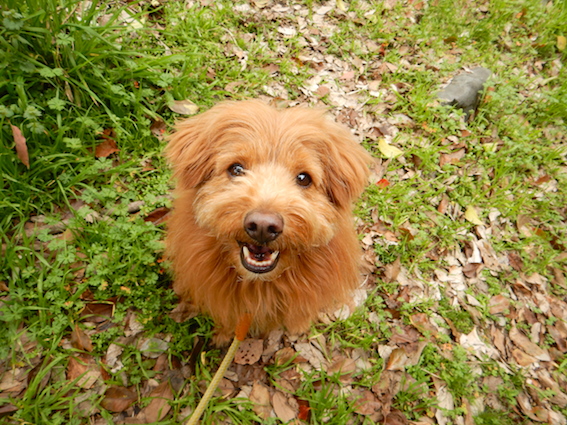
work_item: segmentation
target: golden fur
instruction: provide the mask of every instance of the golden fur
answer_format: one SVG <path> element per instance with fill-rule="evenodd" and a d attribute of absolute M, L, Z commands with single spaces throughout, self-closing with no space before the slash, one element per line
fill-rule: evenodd
<path fill-rule="evenodd" d="M 215 344 L 224 344 L 231 339 L 238 321 L 244 313 L 251 313 L 253 318 L 251 332 L 258 334 L 282 327 L 293 333 L 305 332 L 320 311 L 346 301 L 359 282 L 358 264 L 360 249 L 354 229 L 351 207 L 352 201 L 360 195 L 367 181 L 370 156 L 352 137 L 348 130 L 326 118 L 323 111 L 298 107 L 279 111 L 258 101 L 221 103 L 203 114 L 179 123 L 165 152 L 172 165 L 177 183 L 172 215 L 168 222 L 167 255 L 171 261 L 174 275 L 174 290 L 180 298 L 179 311 L 196 310 L 210 315 L 217 325 Z M 243 225 L 252 213 L 260 215 L 260 227 L 274 232 L 271 237 L 252 238 L 257 223 Z M 249 270 L 268 269 L 275 266 L 274 270 L 258 273 Z"/>

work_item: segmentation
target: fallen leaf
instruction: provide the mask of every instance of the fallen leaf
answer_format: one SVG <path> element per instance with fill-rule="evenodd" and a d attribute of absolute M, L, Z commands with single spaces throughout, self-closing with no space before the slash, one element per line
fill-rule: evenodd
<path fill-rule="evenodd" d="M 299 399 L 298 402 L 299 406 L 298 419 L 309 423 L 310 417 L 310 413 L 311 409 L 308 401 L 303 400 Z"/>
<path fill-rule="evenodd" d="M 68 380 L 72 381 L 76 380 L 78 386 L 84 389 L 88 389 L 92 387 L 101 376 L 101 372 L 93 357 L 85 355 L 73 356 L 69 358 L 67 369 L 67 376 Z"/>
<path fill-rule="evenodd" d="M 384 276 L 383 280 L 387 283 L 391 283 L 396 281 L 401 270 L 401 264 L 400 257 L 399 257 L 393 262 L 385 265 L 384 268 Z"/>
<path fill-rule="evenodd" d="M 182 115 L 193 115 L 197 113 L 200 108 L 187 98 L 186 100 L 175 101 L 168 105 L 172 111 Z"/>
<path fill-rule="evenodd" d="M 79 350 L 92 351 L 93 349 L 92 343 L 90 338 L 83 330 L 79 328 L 78 324 L 76 324 L 71 335 L 71 343 L 73 347 Z"/>
<path fill-rule="evenodd" d="M 526 353 L 531 356 L 541 361 L 550 361 L 551 359 L 548 353 L 530 340 L 530 339 L 515 327 L 512 327 L 509 333 L 510 338 L 514 343 L 518 347 Z"/>
<path fill-rule="evenodd" d="M 316 348 L 308 342 L 298 342 L 300 343 L 295 343 L 294 347 L 298 354 L 302 357 L 306 359 L 315 369 L 320 370 L 325 364 L 326 366 L 326 361 L 321 351 Z"/>
<path fill-rule="evenodd" d="M 372 415 L 381 410 L 382 405 L 374 394 L 370 391 L 366 390 L 355 402 L 354 407 L 355 412 L 361 415 L 367 416 Z"/>
<path fill-rule="evenodd" d="M 284 347 L 276 352 L 274 356 L 274 361 L 275 365 L 280 366 L 289 363 L 297 354 L 293 348 L 289 347 Z"/>
<path fill-rule="evenodd" d="M 296 418 L 299 411 L 299 407 L 297 403 L 294 398 L 288 397 L 280 391 L 276 390 L 276 391 L 272 397 L 272 404 L 277 417 L 283 422 L 286 423 Z"/>
<path fill-rule="evenodd" d="M 440 164 L 438 164 L 442 167 L 447 164 L 457 164 L 464 156 L 466 152 L 464 148 L 448 154 L 441 154 L 440 157 Z"/>
<path fill-rule="evenodd" d="M 250 393 L 249 399 L 254 403 L 253 407 L 253 411 L 262 419 L 266 419 L 270 416 L 272 408 L 270 401 L 270 395 L 268 387 L 261 383 L 257 381 L 254 384 Z"/>
<path fill-rule="evenodd" d="M 465 219 L 473 224 L 478 225 L 482 225 L 484 224 L 480 219 L 476 210 L 473 206 L 469 205 L 466 209 L 465 214 Z"/>
<path fill-rule="evenodd" d="M 439 204 L 437 208 L 437 211 L 441 214 L 445 214 L 447 210 L 449 203 L 449 197 L 445 194 L 444 193 Z"/>
<path fill-rule="evenodd" d="M 326 86 L 319 86 L 315 92 L 317 96 L 322 97 L 326 96 L 328 93 L 329 95 L 330 89 Z"/>
<path fill-rule="evenodd" d="M 9 404 L 9 403 L 0 407 L 0 418 L 5 417 L 3 416 L 11 415 L 16 412 L 19 408 L 12 404 Z"/>
<path fill-rule="evenodd" d="M 564 51 L 567 46 L 567 39 L 565 36 L 559 35 L 561 36 L 557 36 L 557 49 L 560 51 Z"/>
<path fill-rule="evenodd" d="M 95 158 L 105 158 L 115 153 L 120 151 L 115 141 L 107 137 L 103 142 L 96 146 L 95 151 Z"/>
<path fill-rule="evenodd" d="M 351 80 L 353 79 L 355 75 L 354 71 L 345 71 L 340 77 L 341 80 Z"/>
<path fill-rule="evenodd" d="M 390 183 L 387 179 L 383 178 L 376 182 L 376 184 L 379 188 L 384 189 L 390 185 Z"/>
<path fill-rule="evenodd" d="M 29 169 L 30 167 L 29 160 L 29 156 L 27 146 L 26 139 L 19 128 L 15 126 L 10 124 L 15 143 L 15 147 L 17 155 L 21 162 Z"/>
<path fill-rule="evenodd" d="M 109 411 L 117 413 L 121 412 L 125 410 L 133 403 L 137 400 L 137 394 L 127 388 L 123 387 L 111 387 L 106 390 L 103 400 L 101 402 L 102 407 Z"/>
<path fill-rule="evenodd" d="M 386 140 L 382 138 L 382 139 L 379 140 L 378 147 L 383 156 L 390 159 L 399 156 L 403 154 L 403 151 L 396 147 L 389 144 Z"/>
<path fill-rule="evenodd" d="M 144 221 L 146 222 L 150 222 L 157 226 L 167 220 L 168 215 L 170 211 L 170 208 L 164 207 L 158 207 L 144 217 Z"/>
<path fill-rule="evenodd" d="M 160 140 L 162 140 L 164 136 L 166 129 L 166 124 L 161 118 L 157 118 L 159 119 L 154 120 L 150 126 L 150 130 L 153 135 Z"/>
<path fill-rule="evenodd" d="M 242 341 L 235 355 L 234 362 L 241 365 L 248 365 L 255 364 L 261 358 L 263 351 L 263 340 L 257 339 L 247 339 Z"/>
<path fill-rule="evenodd" d="M 499 294 L 492 297 L 489 301 L 488 305 L 489 309 L 489 313 L 494 315 L 503 313 L 509 310 L 510 302 L 508 298 L 504 296 Z"/>
<path fill-rule="evenodd" d="M 159 384 L 150 394 L 149 397 L 152 398 L 151 402 L 138 413 L 139 419 L 145 421 L 141 423 L 153 423 L 162 420 L 169 412 L 171 408 L 170 401 L 173 401 L 173 391 L 168 381 Z"/>

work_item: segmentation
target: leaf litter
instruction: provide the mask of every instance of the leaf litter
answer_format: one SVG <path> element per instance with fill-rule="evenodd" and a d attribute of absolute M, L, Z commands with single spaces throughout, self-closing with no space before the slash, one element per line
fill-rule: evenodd
<path fill-rule="evenodd" d="M 397 285 L 397 289 L 377 291 L 384 300 L 385 317 L 377 310 L 368 315 L 369 322 L 388 330 L 388 337 L 379 334 L 366 350 L 341 344 L 323 334 L 310 338 L 276 332 L 263 339 L 247 339 L 242 345 L 221 387 L 222 398 L 248 399 L 260 419 L 277 418 L 283 422 L 309 419 L 311 402 L 297 395 L 300 387 L 317 377 L 334 376 L 330 390 L 349 399 L 356 414 L 378 423 L 391 424 L 454 423 L 472 424 L 472 411 L 496 410 L 540 423 L 566 424 L 567 390 L 564 361 L 567 350 L 567 302 L 551 293 L 551 284 L 566 288 L 564 268 L 550 265 L 553 279 L 526 270 L 520 253 L 496 251 L 493 236 L 508 232 L 516 237 L 533 238 L 542 228 L 528 213 L 519 215 L 516 223 L 506 223 L 498 210 L 482 211 L 472 204 L 457 205 L 444 193 L 434 206 L 438 214 L 475 225 L 469 231 L 465 226 L 458 236 L 467 242 L 459 249 L 434 251 L 428 254 L 437 261 L 430 276 L 405 268 L 398 258 L 384 265 L 374 249 L 379 245 L 396 246 L 402 238 L 414 237 L 411 227 L 396 227 L 374 214 L 370 223 L 359 223 L 367 275 L 380 278 L 384 283 Z M 262 0 L 241 8 L 242 20 L 253 20 L 255 15 L 278 22 L 276 44 L 280 56 L 289 49 L 286 40 L 297 37 L 303 48 L 296 62 L 315 71 L 300 89 L 299 97 L 291 101 L 275 78 L 263 88 L 268 97 L 277 97 L 290 106 L 300 103 L 331 106 L 338 120 L 352 127 L 355 136 L 376 141 L 379 152 L 386 162 L 376 162 L 373 179 L 380 190 L 386 190 L 408 174 L 409 160 L 395 136 L 408 127 L 418 134 L 429 133 L 404 114 L 390 114 L 397 95 L 407 87 L 383 87 L 380 75 L 419 67 L 429 59 L 416 51 L 414 60 L 396 65 L 381 59 L 388 44 L 365 39 L 362 48 L 377 54 L 374 63 L 366 63 L 355 56 L 346 59 L 325 53 L 320 41 L 338 31 L 339 21 L 360 19 L 340 1 L 322 5 L 311 14 L 304 8 Z M 196 378 L 191 360 L 164 361 L 171 335 L 146 336 L 134 313 L 123 323 L 125 336 L 110 344 L 103 356 L 94 355 L 91 337 L 82 327 L 92 322 L 94 334 L 102 331 L 113 315 L 114 299 L 103 303 L 86 299 L 82 315 L 85 322 L 77 324 L 63 344 L 77 350 L 66 366 L 66 376 L 85 392 L 93 391 L 102 396 L 101 407 L 115 414 L 117 423 L 152 423 L 166 418 L 174 401 L 191 395 L 191 386 L 185 384 Z M 399 394 L 410 394 L 417 382 L 408 371 L 420 365 L 426 347 L 435 346 L 442 355 L 450 359 L 455 345 L 462 347 L 478 382 L 489 390 L 472 400 L 454 395 L 445 376 L 433 372 L 429 383 L 422 395 L 435 401 L 430 407 L 421 408 L 421 416 L 410 421 L 400 409 Z M 139 394 L 134 386 L 105 386 L 105 375 L 120 372 L 124 365 L 126 346 L 137 347 L 142 358 L 155 360 L 155 377 L 144 381 Z M 491 360 L 508 376 L 521 369 L 525 380 L 520 392 L 514 395 L 514 413 L 496 396 L 506 384 L 503 377 L 483 372 L 479 364 Z M 16 398 L 25 391 L 36 364 L 1 370 L 0 395 Z M 466 311 L 472 319 L 472 328 L 466 329 L 441 312 L 411 311 L 405 320 L 403 306 L 427 300 L 438 301 L 447 296 L 451 311 Z M 456 137 L 439 156 L 439 166 L 460 166 L 469 148 Z M 482 268 L 496 277 L 516 271 L 516 277 L 498 294 L 479 300 L 488 287 Z M 109 128 L 94 154 L 99 159 L 120 151 Z M 169 107 L 173 112 L 184 115 L 196 114 L 199 108 L 191 100 L 175 101 Z M 19 159 L 29 168 L 25 139 L 19 129 L 12 127 Z M 241 68 L 248 66 L 249 52 L 231 45 L 229 54 Z M 557 190 L 557 182 L 545 174 L 533 183 L 544 192 Z M 264 369 L 273 365 L 285 368 L 274 382 Z M 163 135 L 164 123 L 156 119 L 150 129 L 158 138 Z M 411 2 L 407 13 L 416 16 L 427 3 Z M 89 413 L 95 423 L 103 423 L 96 408 Z M 18 407 L 7 403 L 0 414 L 10 414 Z M 498 141 L 484 143 L 488 152 L 498 148 Z M 564 36 L 557 36 L 557 50 L 565 49 Z M 326 323 L 331 323 L 343 313 L 328 313 Z M 397 1 L 389 0 L 382 6 L 387 10 L 396 7 Z M 361 78 L 362 71 L 374 70 L 372 79 Z M 156 219 L 150 214 L 147 219 L 153 223 L 167 213 L 160 210 Z M 366 281 L 364 289 L 374 294 L 377 289 Z M 226 91 L 236 91 L 241 83 L 236 81 Z M 388 167 L 390 160 L 398 162 L 401 168 Z M 370 105 L 368 99 L 380 100 Z M 566 258 L 557 261 L 564 266 Z"/>

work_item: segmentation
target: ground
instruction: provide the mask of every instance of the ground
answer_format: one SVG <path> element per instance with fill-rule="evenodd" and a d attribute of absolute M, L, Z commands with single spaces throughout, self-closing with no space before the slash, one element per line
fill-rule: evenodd
<path fill-rule="evenodd" d="M 566 145 L 567 79 L 565 74 L 567 5 L 560 1 L 387 0 L 383 1 L 143 1 L 138 4 L 7 0 L 0 8 L 2 15 L 0 65 L 0 231 L 0 422 L 57 424 L 182 423 L 190 416 L 225 353 L 211 345 L 212 323 L 203 315 L 179 324 L 168 315 L 176 304 L 162 250 L 170 199 L 170 173 L 161 153 L 173 123 L 226 99 L 259 98 L 282 107 L 301 105 L 326 107 L 376 157 L 369 186 L 355 207 L 364 265 L 355 308 L 324 314 L 308 336 L 274 332 L 264 339 L 246 339 L 205 412 L 202 423 L 465 424 L 567 423 Z M 473 114 L 442 104 L 436 94 L 454 78 L 480 65 L 492 71 Z"/>

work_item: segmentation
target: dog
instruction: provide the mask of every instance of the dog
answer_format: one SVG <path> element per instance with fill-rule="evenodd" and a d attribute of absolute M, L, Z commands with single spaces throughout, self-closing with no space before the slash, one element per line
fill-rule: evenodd
<path fill-rule="evenodd" d="M 173 168 L 173 178 L 176 182 L 172 212 L 167 224 L 166 256 L 171 264 L 174 278 L 173 289 L 181 301 L 176 309 L 177 317 L 190 317 L 200 312 L 210 315 L 215 323 L 214 345 L 221 346 L 231 341 L 238 322 L 245 313 L 252 316 L 251 335 L 261 335 L 281 327 L 293 334 L 305 333 L 321 311 L 346 303 L 360 283 L 359 260 L 361 252 L 354 226 L 352 203 L 363 191 L 367 182 L 371 157 L 353 138 L 349 130 L 327 118 L 322 110 L 298 107 L 279 110 L 257 100 L 220 103 L 202 114 L 178 123 L 174 133 L 169 138 L 166 155 Z"/>

